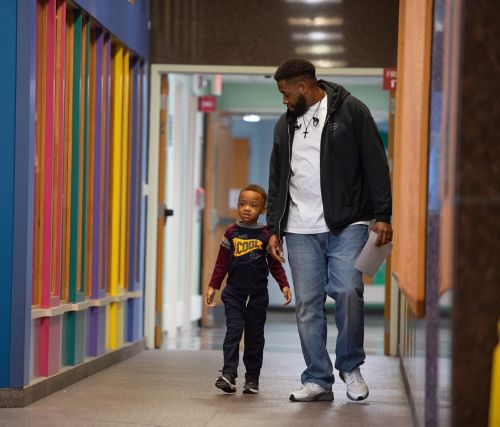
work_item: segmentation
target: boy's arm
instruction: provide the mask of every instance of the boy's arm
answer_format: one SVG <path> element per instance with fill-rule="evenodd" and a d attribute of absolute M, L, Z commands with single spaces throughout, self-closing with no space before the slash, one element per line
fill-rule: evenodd
<path fill-rule="evenodd" d="M 216 292 L 216 290 L 220 289 L 223 280 L 227 272 L 229 264 L 230 256 L 230 250 L 224 246 L 224 238 L 221 244 L 216 262 L 209 285 L 208 286 L 205 295 L 205 304 L 210 307 L 214 307 L 215 305 L 214 301 Z"/>
<path fill-rule="evenodd" d="M 219 249 L 218 257 L 215 264 L 211 279 L 209 283 L 209 287 L 219 290 L 228 270 L 230 258 L 230 250 L 222 242 Z"/>

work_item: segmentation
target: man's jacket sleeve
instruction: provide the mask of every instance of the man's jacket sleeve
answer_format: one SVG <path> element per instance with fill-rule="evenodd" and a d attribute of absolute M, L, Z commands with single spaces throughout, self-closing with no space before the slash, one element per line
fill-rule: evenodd
<path fill-rule="evenodd" d="M 277 221 L 278 221 L 276 209 L 277 209 L 277 200 L 279 188 L 280 170 L 279 145 L 278 124 L 276 124 L 274 131 L 274 137 L 272 153 L 270 159 L 268 192 L 267 209 L 267 217 L 266 215 L 267 226 L 271 235 L 278 234 Z"/>
<path fill-rule="evenodd" d="M 360 144 L 363 171 L 366 178 L 374 211 L 375 220 L 387 223 L 391 223 L 392 207 L 391 186 L 388 165 L 384 147 L 373 118 L 370 113 L 367 107 L 361 104 L 360 108 L 356 109 L 356 125 L 357 138 Z"/>

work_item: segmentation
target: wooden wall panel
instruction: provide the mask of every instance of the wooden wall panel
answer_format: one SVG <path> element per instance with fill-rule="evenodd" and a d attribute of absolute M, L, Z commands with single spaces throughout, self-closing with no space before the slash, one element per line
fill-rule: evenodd
<path fill-rule="evenodd" d="M 112 79 L 113 83 L 112 104 L 112 143 L 110 189 L 110 223 L 111 227 L 110 242 L 110 277 L 109 290 L 112 295 L 117 295 L 119 286 L 120 248 L 121 193 L 120 192 L 121 181 L 122 139 L 122 134 L 123 82 L 123 68 L 124 50 L 122 46 L 117 45 L 112 56 Z"/>
<path fill-rule="evenodd" d="M 81 120 L 80 114 L 81 110 L 81 86 L 82 48 L 82 16 L 80 11 L 74 11 L 73 40 L 73 85 L 72 110 L 71 167 L 71 192 L 70 225 L 69 284 L 69 291 L 68 300 L 75 302 L 81 299 L 77 292 L 80 290 L 78 269 L 79 265 L 79 237 L 80 205 L 79 201 L 80 191 L 79 181 L 80 173 L 80 152 L 81 138 L 80 134 Z"/>
<path fill-rule="evenodd" d="M 400 16 L 398 62 L 398 87 L 396 101 L 396 117 L 394 165 L 394 194 L 393 223 L 395 231 L 392 271 L 412 310 L 418 318 L 424 316 L 425 280 L 425 247 L 427 183 L 428 129 L 431 40 L 432 30 L 432 1 L 413 2 L 405 1 L 400 2 Z"/>
<path fill-rule="evenodd" d="M 51 306 L 59 304 L 61 292 L 61 284 L 63 225 L 63 198 L 64 192 L 63 179 L 65 121 L 66 117 L 65 112 L 65 88 L 66 40 L 66 5 L 65 1 L 59 0 L 57 4 L 56 27 L 55 90 L 54 140 L 54 187 L 53 210 L 54 223 L 52 232 L 53 238 L 52 242 L 51 291 Z"/>
<path fill-rule="evenodd" d="M 73 66 L 74 54 L 74 15 L 72 9 L 68 8 L 66 12 L 66 50 L 65 73 L 65 94 L 64 117 L 64 138 L 65 142 L 63 146 L 63 186 L 64 190 L 63 197 L 62 227 L 61 288 L 61 298 L 64 302 L 69 299 L 70 279 L 70 254 L 71 220 L 71 205 L 72 149 L 73 145 L 72 141 L 73 113 L 73 84 L 74 70 Z"/>
<path fill-rule="evenodd" d="M 105 33 L 103 43 L 103 86 L 102 109 L 102 118 L 103 124 L 101 134 L 101 138 L 103 142 L 102 150 L 103 162 L 101 168 L 101 173 L 103 177 L 101 191 L 102 196 L 101 201 L 101 210 L 102 221 L 100 231 L 101 229 L 102 242 L 100 252 L 100 293 L 105 294 L 109 286 L 108 274 L 109 268 L 109 192 L 110 156 L 110 126 L 111 104 L 111 38 L 109 33 Z"/>

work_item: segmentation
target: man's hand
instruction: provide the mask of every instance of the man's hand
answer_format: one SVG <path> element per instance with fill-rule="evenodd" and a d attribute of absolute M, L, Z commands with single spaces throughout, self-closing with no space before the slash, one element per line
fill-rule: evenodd
<path fill-rule="evenodd" d="M 215 295 L 216 291 L 215 289 L 209 286 L 207 289 L 204 300 L 206 305 L 211 308 L 215 307 L 216 305 L 214 302 Z"/>
<path fill-rule="evenodd" d="M 391 225 L 387 223 L 383 222 L 376 222 L 372 228 L 373 231 L 377 233 L 377 239 L 375 244 L 378 247 L 382 246 L 392 241 L 393 231 Z"/>
<path fill-rule="evenodd" d="M 292 295 L 291 291 L 289 287 L 284 287 L 282 290 L 282 292 L 284 296 L 285 301 L 284 306 L 288 305 L 291 301 L 292 297 Z"/>
<path fill-rule="evenodd" d="M 283 244 L 281 240 L 279 239 L 278 235 L 275 234 L 270 237 L 269 242 L 270 252 L 272 257 L 276 260 L 282 263 L 285 263 L 283 248 Z"/>

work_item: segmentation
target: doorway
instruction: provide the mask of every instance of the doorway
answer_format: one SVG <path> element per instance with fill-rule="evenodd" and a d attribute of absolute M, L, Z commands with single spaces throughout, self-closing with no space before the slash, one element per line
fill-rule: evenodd
<path fill-rule="evenodd" d="M 198 319 L 202 325 L 209 325 L 213 321 L 202 303 L 202 296 L 211 276 L 222 234 L 226 227 L 236 219 L 236 212 L 231 201 L 245 183 L 253 182 L 267 188 L 268 162 L 272 147 L 273 128 L 277 119 L 284 111 L 280 96 L 271 77 L 275 70 L 264 67 L 200 67 L 153 65 L 151 70 L 150 159 L 157 158 L 154 143 L 158 135 L 159 123 L 155 113 L 158 109 L 157 82 L 165 74 L 177 81 L 183 81 L 183 88 L 179 94 L 177 105 L 169 100 L 162 100 L 172 106 L 171 117 L 167 119 L 167 134 L 172 133 L 171 145 L 191 134 L 176 152 L 194 147 L 196 167 L 175 158 L 175 153 L 169 158 L 167 147 L 167 181 L 175 182 L 166 204 L 175 211 L 172 221 L 168 220 L 165 231 L 167 249 L 163 259 L 166 264 L 162 285 L 165 297 L 162 316 L 165 320 L 163 332 L 174 338 L 178 328 L 187 329 Z M 382 132 L 388 129 L 389 94 L 381 92 L 382 70 L 358 71 L 345 77 L 332 70 L 329 79 L 344 85 L 355 95 L 367 104 Z M 379 273 L 376 282 L 366 287 L 367 304 L 380 309 L 384 308 L 384 274 Z M 218 91 L 216 76 L 222 76 L 222 93 L 216 95 L 218 104 L 215 112 L 202 114 L 197 111 L 197 96 Z M 188 248 L 179 237 L 186 234 L 176 216 L 184 219 L 193 214 L 199 218 L 198 231 L 192 232 L 191 237 L 200 239 Z M 155 293 L 145 291 L 145 335 L 148 336 L 148 316 L 150 326 L 158 316 L 151 313 Z M 271 277 L 269 286 L 271 307 L 281 305 L 282 295 Z M 198 262 L 198 275 L 184 276 L 178 264 L 187 261 L 191 263 Z M 259 116 L 260 122 L 244 122 L 243 117 L 251 113 Z M 150 174 L 148 189 L 151 195 L 156 191 L 153 184 L 159 180 Z M 184 118 L 191 117 L 184 126 L 177 121 L 181 111 Z M 148 222 L 148 237 L 157 234 Z M 175 193 L 187 200 L 195 200 L 187 203 L 176 197 Z M 148 256 L 148 264 L 156 257 Z"/>

